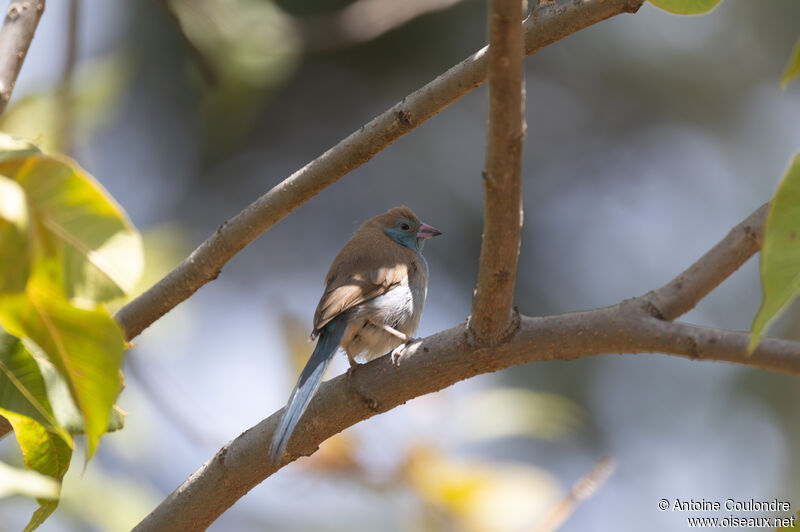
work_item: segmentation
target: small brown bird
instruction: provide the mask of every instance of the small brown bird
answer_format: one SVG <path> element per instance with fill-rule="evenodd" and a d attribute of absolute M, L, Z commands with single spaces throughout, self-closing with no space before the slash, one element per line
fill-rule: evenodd
<path fill-rule="evenodd" d="M 294 429 L 321 382 L 323 376 L 338 347 L 342 346 L 352 367 L 357 366 L 356 357 L 369 360 L 390 352 L 394 356 L 408 343 L 419 324 L 427 292 L 428 268 L 422 252 L 425 240 L 441 234 L 438 230 L 421 222 L 409 208 L 401 205 L 367 221 L 354 234 L 335 258 L 327 275 L 325 290 L 315 312 L 312 339 L 319 336 L 319 340 L 292 393 L 282 419 L 270 445 L 270 461 L 279 462 Z"/>

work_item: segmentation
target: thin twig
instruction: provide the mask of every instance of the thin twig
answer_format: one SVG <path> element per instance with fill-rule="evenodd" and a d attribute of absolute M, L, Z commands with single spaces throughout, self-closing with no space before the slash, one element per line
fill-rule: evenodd
<path fill-rule="evenodd" d="M 521 166 L 525 122 L 524 118 L 523 35 L 522 20 L 527 7 L 524 0 L 490 0 L 489 5 L 489 35 L 490 45 L 488 57 L 489 111 L 487 157 L 483 177 L 485 191 L 484 202 L 484 225 L 478 275 L 472 306 L 470 325 L 478 340 L 487 343 L 499 341 L 507 337 L 512 320 L 512 308 L 519 255 L 522 218 Z"/>
<path fill-rule="evenodd" d="M 591 497 L 607 480 L 613 472 L 616 466 L 613 458 L 606 456 L 599 460 L 588 473 L 575 482 L 568 494 L 557 504 L 534 530 L 538 532 L 553 532 L 562 526 L 582 502 Z"/>
<path fill-rule="evenodd" d="M 151 324 L 190 296 L 201 287 L 218 276 L 223 266 L 237 253 L 262 233 L 319 192 L 349 172 L 365 163 L 387 146 L 481 84 L 486 77 L 486 47 L 460 63 L 389 109 L 280 183 L 237 215 L 226 222 L 176 268 L 142 295 L 127 304 L 114 316 L 123 328 L 127 340 L 131 340 Z M 624 12 L 635 12 L 644 0 L 585 0 L 533 14 L 526 21 L 526 54 L 532 54 L 547 45 L 593 24 Z"/>
<path fill-rule="evenodd" d="M 9 101 L 24 60 L 45 7 L 45 0 L 30 0 L 26 1 L 14 1 L 10 2 L 0 33 L 0 114 L 3 113 Z"/>
<path fill-rule="evenodd" d="M 0 415 L 0 438 L 11 432 L 13 428 L 8 420 L 4 417 Z"/>
<path fill-rule="evenodd" d="M 643 299 L 653 305 L 653 309 L 658 317 L 670 321 L 690 310 L 711 291 L 736 270 L 753 255 L 760 250 L 763 240 L 764 226 L 770 203 L 765 203 L 743 221 L 732 229 L 726 237 L 718 243 L 690 267 L 664 286 L 645 295 Z"/>
<path fill-rule="evenodd" d="M 62 73 L 61 81 L 58 91 L 58 114 L 59 124 L 58 139 L 61 152 L 68 154 L 72 153 L 73 145 L 74 111 L 73 90 L 72 81 L 77 58 L 78 38 L 79 32 L 78 27 L 80 0 L 69 0 L 67 23 L 67 38 L 65 58 Z"/>

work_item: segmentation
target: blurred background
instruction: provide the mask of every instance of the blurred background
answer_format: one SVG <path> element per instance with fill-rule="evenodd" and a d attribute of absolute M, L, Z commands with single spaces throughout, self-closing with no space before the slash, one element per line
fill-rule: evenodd
<path fill-rule="evenodd" d="M 381 0 L 173 0 L 79 1 L 75 68 L 66 77 L 71 1 L 49 1 L 0 130 L 36 139 L 49 149 L 69 152 L 109 190 L 146 237 L 148 268 L 142 290 L 166 273 L 221 223 L 332 145 L 484 44 L 486 2 L 472 0 L 409 0 L 399 5 Z M 800 388 L 792 377 L 718 363 L 696 362 L 660 355 L 606 355 L 569 362 L 535 363 L 472 379 L 358 425 L 327 442 L 314 457 L 292 464 L 249 493 L 212 526 L 211 530 L 542 531 L 568 517 L 560 530 L 685 530 L 688 513 L 658 511 L 658 499 L 779 499 L 800 508 Z M 789 159 L 800 147 L 800 83 L 780 92 L 777 83 L 799 33 L 800 2 L 727 0 L 706 17 L 677 17 L 644 5 L 637 15 L 621 15 L 551 45 L 527 60 L 527 134 L 524 163 L 525 219 L 517 293 L 519 311 L 533 316 L 606 306 L 658 287 L 685 268 L 772 195 Z M 103 437 L 98 455 L 82 473 L 80 456 L 66 477 L 62 504 L 41 531 L 127 531 L 227 441 L 283 406 L 313 345 L 306 340 L 329 261 L 363 220 L 403 203 L 445 234 L 425 247 L 431 273 L 428 299 L 419 334 L 425 336 L 461 322 L 469 314 L 480 244 L 487 91 L 484 86 L 471 93 L 308 202 L 235 257 L 218 278 L 144 332 L 126 357 L 126 387 L 118 404 L 129 413 L 125 430 Z M 755 258 L 682 319 L 705 326 L 748 329 L 761 298 Z M 14 496 L 0 501 L 0 532 L 23 529 L 36 503 Z M 74 105 L 66 128 L 55 119 L 63 78 L 71 79 Z M 797 339 L 800 310 L 790 309 L 771 333 Z M 597 490 L 590 499 L 570 505 L 572 486 L 582 478 Z M 13 437 L 0 440 L 1 459 L 20 465 Z M 346 360 L 340 356 L 329 374 L 344 372 Z"/>

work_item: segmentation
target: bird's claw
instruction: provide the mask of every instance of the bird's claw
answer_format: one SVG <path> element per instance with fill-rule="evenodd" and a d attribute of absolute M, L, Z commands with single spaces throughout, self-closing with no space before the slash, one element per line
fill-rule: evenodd
<path fill-rule="evenodd" d="M 406 341 L 394 349 L 392 351 L 390 355 L 391 361 L 393 365 L 399 367 L 401 358 L 410 344 L 420 341 L 420 338 L 408 338 Z"/>

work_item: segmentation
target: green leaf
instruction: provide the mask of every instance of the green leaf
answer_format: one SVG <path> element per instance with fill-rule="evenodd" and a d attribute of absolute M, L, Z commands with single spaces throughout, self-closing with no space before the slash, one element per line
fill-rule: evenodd
<path fill-rule="evenodd" d="M 762 336 L 765 328 L 800 289 L 800 153 L 794 158 L 783 177 L 770 207 L 765 226 L 764 242 L 761 251 L 760 264 L 763 299 L 752 325 L 748 353 L 752 353 Z"/>
<path fill-rule="evenodd" d="M 45 384 L 39 366 L 34 358 L 19 339 L 10 335 L 0 328 L 0 415 L 15 414 L 24 415 L 57 432 L 71 444 L 71 438 L 67 432 L 60 428 L 52 409 Z"/>
<path fill-rule="evenodd" d="M 31 419 L 21 415 L 8 415 L 8 419 L 12 426 L 16 437 L 22 451 L 26 467 L 30 469 L 53 478 L 60 482 L 67 470 L 72 456 L 72 447 L 58 435 Z M 58 504 L 58 499 L 37 499 L 40 505 L 24 530 L 27 532 L 35 529 L 54 511 Z"/>
<path fill-rule="evenodd" d="M 18 182 L 26 192 L 33 217 L 43 229 L 43 233 L 54 244 L 40 246 L 50 254 L 56 253 L 61 262 L 64 291 L 67 297 L 79 303 L 105 301 L 118 297 L 133 290 L 143 268 L 143 254 L 140 236 L 127 219 L 122 210 L 99 184 L 88 174 L 69 158 L 41 155 L 0 162 L 0 173 Z"/>
<path fill-rule="evenodd" d="M 682 15 L 690 15 L 707 13 L 714 9 L 723 0 L 648 0 L 652 5 L 669 12 Z"/>
<path fill-rule="evenodd" d="M 121 329 L 104 309 L 84 310 L 70 305 L 56 294 L 47 292 L 32 277 L 26 294 L 0 297 L 0 324 L 10 333 L 35 344 L 55 366 L 67 382 L 71 396 L 84 418 L 87 437 L 87 460 L 93 455 L 100 437 L 108 428 L 109 418 L 113 403 L 121 388 L 120 368 L 123 355 L 124 341 Z"/>
<path fill-rule="evenodd" d="M 782 75 L 780 82 L 780 88 L 785 90 L 788 85 L 792 80 L 800 75 L 800 40 L 799 38 L 795 45 L 790 61 Z"/>
<path fill-rule="evenodd" d="M 25 192 L 19 184 L 8 178 L 0 175 L 0 293 L 20 292 L 24 291 L 31 266 L 31 251 L 29 235 L 29 216 Z"/>
<path fill-rule="evenodd" d="M 63 377 L 54 364 L 53 364 L 43 356 L 35 357 L 47 390 L 47 395 L 53 408 L 54 415 L 60 426 L 64 427 L 69 434 L 85 434 L 86 432 L 83 416 L 72 397 L 68 381 Z M 111 432 L 121 429 L 124 425 L 124 419 L 125 413 L 115 405 L 112 409 L 107 431 Z M 37 346 L 31 346 L 33 352 L 37 350 Z"/>

